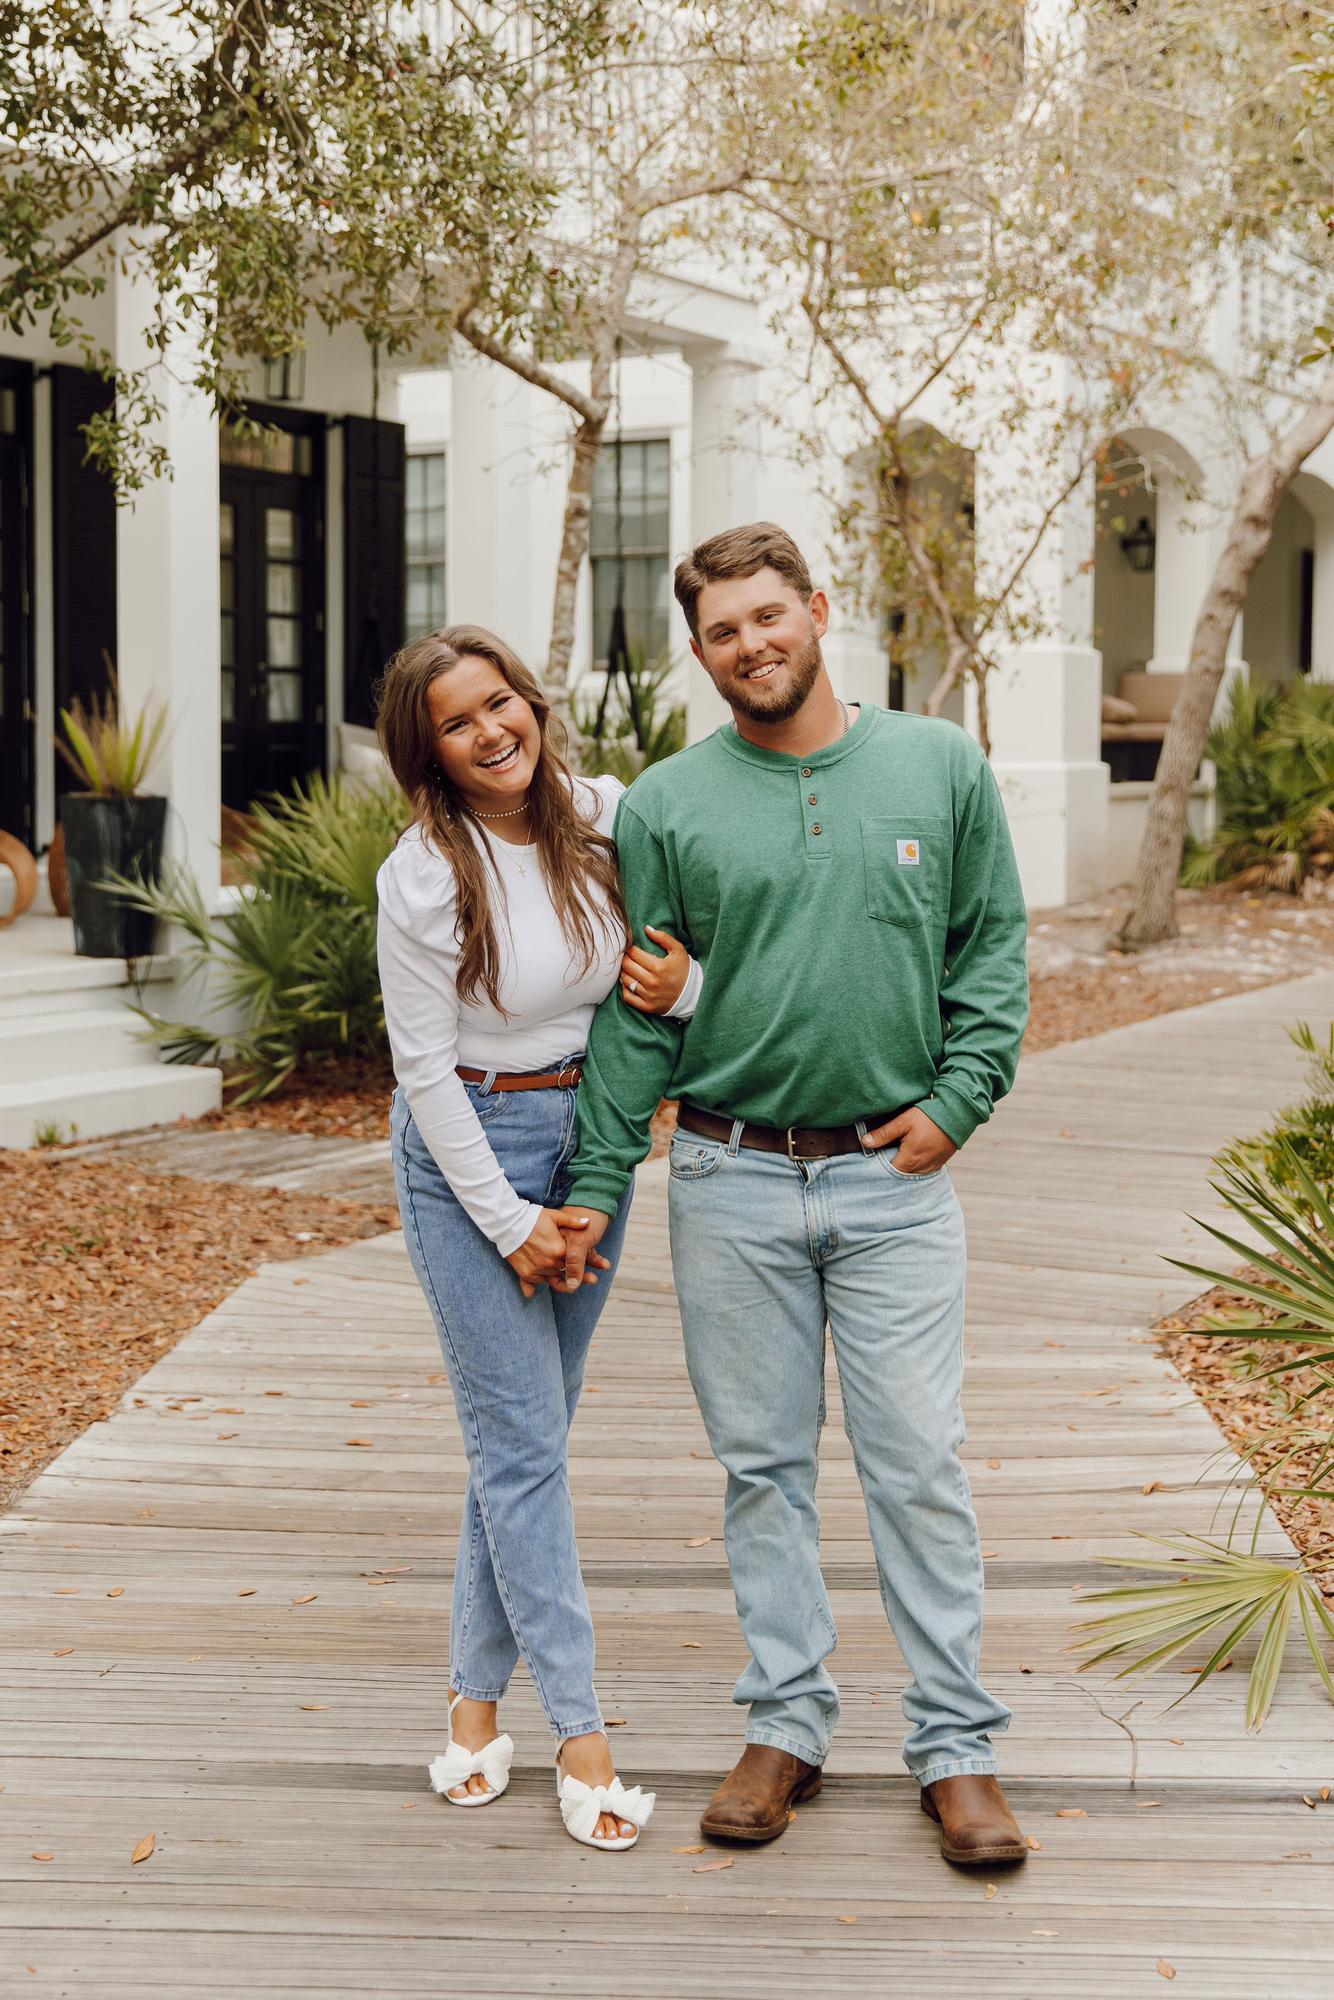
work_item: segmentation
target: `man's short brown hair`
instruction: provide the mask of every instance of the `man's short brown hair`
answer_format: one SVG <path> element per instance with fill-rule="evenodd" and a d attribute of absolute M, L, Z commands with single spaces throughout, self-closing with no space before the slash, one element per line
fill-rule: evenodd
<path fill-rule="evenodd" d="M 701 542 L 676 565 L 673 588 L 693 635 L 698 639 L 697 601 L 704 586 L 713 581 L 750 577 L 766 566 L 772 568 L 807 601 L 814 590 L 807 564 L 792 537 L 778 525 L 765 521 L 730 529 Z"/>

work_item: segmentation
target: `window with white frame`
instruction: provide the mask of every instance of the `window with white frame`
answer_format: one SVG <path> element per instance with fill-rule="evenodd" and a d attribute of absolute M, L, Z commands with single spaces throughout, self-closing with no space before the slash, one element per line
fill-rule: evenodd
<path fill-rule="evenodd" d="M 442 452 L 409 453 L 406 464 L 406 637 L 410 640 L 441 627 L 446 619 L 445 591 L 446 569 L 446 455 Z"/>
<path fill-rule="evenodd" d="M 608 658 L 620 563 L 624 565 L 623 597 L 627 642 L 632 656 L 649 665 L 668 650 L 670 635 L 670 447 L 668 439 L 618 440 L 603 445 L 594 473 L 590 543 L 593 584 L 593 654 L 595 664 L 604 666 Z M 617 505 L 619 460 L 619 534 Z"/>

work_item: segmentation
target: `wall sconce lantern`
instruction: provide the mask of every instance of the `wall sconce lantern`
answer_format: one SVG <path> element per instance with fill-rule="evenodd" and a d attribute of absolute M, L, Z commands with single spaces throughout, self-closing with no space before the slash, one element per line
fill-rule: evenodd
<path fill-rule="evenodd" d="M 304 398 L 305 384 L 305 350 L 299 350 L 294 353 L 268 358 L 263 361 L 264 400 L 275 403 L 298 403 Z"/>
<path fill-rule="evenodd" d="M 1145 574 L 1153 572 L 1155 566 L 1156 546 L 1156 535 L 1147 518 L 1141 516 L 1134 531 L 1120 538 L 1120 547 L 1131 570 L 1136 573 Z"/>

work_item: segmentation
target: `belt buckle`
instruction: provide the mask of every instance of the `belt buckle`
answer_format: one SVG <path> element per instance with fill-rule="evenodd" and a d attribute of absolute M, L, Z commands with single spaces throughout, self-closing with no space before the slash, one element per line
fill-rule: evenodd
<path fill-rule="evenodd" d="M 567 1066 L 563 1066 L 557 1075 L 557 1087 L 569 1089 L 577 1087 L 580 1074 L 579 1067 L 576 1063 Z M 566 1081 L 567 1073 L 570 1079 L 569 1083 Z"/>
<path fill-rule="evenodd" d="M 786 1148 L 787 1156 L 791 1162 L 796 1163 L 800 1161 L 802 1157 L 794 1148 L 795 1136 L 799 1128 L 788 1127 L 785 1132 Z"/>

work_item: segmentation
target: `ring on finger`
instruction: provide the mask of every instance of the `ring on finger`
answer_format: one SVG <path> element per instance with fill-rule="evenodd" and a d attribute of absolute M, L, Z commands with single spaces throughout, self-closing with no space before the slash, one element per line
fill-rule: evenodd
<path fill-rule="evenodd" d="M 639 990 L 639 983 L 636 978 L 631 977 L 627 983 L 628 991 L 632 994 L 637 994 Z"/>

